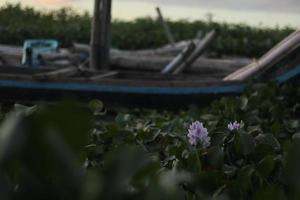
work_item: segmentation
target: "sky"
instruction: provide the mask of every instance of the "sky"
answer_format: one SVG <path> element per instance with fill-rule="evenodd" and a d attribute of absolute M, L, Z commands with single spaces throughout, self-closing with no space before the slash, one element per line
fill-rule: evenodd
<path fill-rule="evenodd" d="M 197 20 L 206 19 L 208 13 L 213 13 L 213 21 L 235 23 L 244 23 L 255 26 L 265 26 L 272 27 L 277 26 L 281 27 L 286 26 L 292 26 L 296 28 L 300 27 L 300 0 L 113 0 L 113 7 L 112 14 L 114 19 L 132 20 L 138 17 L 143 17 L 148 16 L 155 17 L 156 15 L 155 7 L 159 5 L 165 17 L 174 20 L 182 19 L 193 20 Z M 87 11 L 91 12 L 93 8 L 94 0 L 0 0 L 0 6 L 6 3 L 20 3 L 27 6 L 32 6 L 39 9 L 46 10 L 50 10 L 65 7 L 71 7 L 80 12 Z"/>

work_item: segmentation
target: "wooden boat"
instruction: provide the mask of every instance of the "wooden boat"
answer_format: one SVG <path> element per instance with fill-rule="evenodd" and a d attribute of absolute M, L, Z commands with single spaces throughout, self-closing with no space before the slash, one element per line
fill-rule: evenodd
<path fill-rule="evenodd" d="M 24 69 L 10 69 L 11 74 L 6 68 L 0 68 L 0 97 L 2 100 L 19 101 L 49 101 L 61 99 L 62 97 L 75 98 L 82 100 L 90 100 L 95 98 L 103 100 L 107 104 L 112 105 L 119 104 L 117 105 L 156 107 L 158 106 L 171 107 L 179 105 L 184 106 L 190 104 L 199 104 L 206 103 L 220 96 L 238 94 L 242 92 L 247 85 L 246 81 L 219 81 L 199 75 L 186 75 L 174 77 L 167 77 L 151 73 L 146 73 L 110 72 L 104 72 L 85 74 L 85 76 L 78 76 L 79 73 L 72 69 L 66 69 L 70 72 L 68 77 L 59 78 L 59 76 L 53 77 L 49 74 L 54 71 L 42 72 L 36 70 L 29 72 L 28 70 L 21 72 Z M 282 83 L 289 81 L 299 85 L 300 64 L 283 73 L 267 80 L 276 80 Z M 261 83 L 266 81 L 259 80 Z"/>
<path fill-rule="evenodd" d="M 206 103 L 219 96 L 238 94 L 242 92 L 249 82 L 259 82 L 263 83 L 271 81 L 277 81 L 281 83 L 290 82 L 295 84 L 299 84 L 300 70 L 300 31 L 296 31 L 260 59 L 232 73 L 217 73 L 208 75 L 206 74 L 187 73 L 175 75 L 169 74 L 160 74 L 155 72 L 129 71 L 122 70 L 106 71 L 99 71 L 95 72 L 74 67 L 68 67 L 60 69 L 46 68 L 35 68 L 13 67 L 4 66 L 0 67 L 0 97 L 2 100 L 21 101 L 47 101 L 56 100 L 66 97 L 76 98 L 82 100 L 90 100 L 95 98 L 103 100 L 106 104 L 111 105 L 119 104 L 133 106 L 137 106 L 156 107 L 160 106 L 167 107 L 173 106 Z"/>

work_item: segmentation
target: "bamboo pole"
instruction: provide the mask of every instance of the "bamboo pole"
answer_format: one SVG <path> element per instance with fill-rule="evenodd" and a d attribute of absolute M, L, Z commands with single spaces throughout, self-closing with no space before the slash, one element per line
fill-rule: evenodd
<path fill-rule="evenodd" d="M 300 30 L 297 30 L 278 44 L 258 60 L 257 60 L 252 63 L 229 75 L 222 80 L 229 81 L 239 81 L 248 79 L 253 76 L 253 75 L 266 70 L 270 67 L 277 63 L 288 55 L 295 50 L 300 47 Z"/>
<path fill-rule="evenodd" d="M 174 74 L 179 74 L 191 67 L 192 64 L 198 59 L 211 43 L 214 39 L 216 35 L 216 32 L 213 30 L 206 35 L 204 39 L 200 41 L 196 48 L 196 49 L 190 57 L 176 69 L 173 73 Z"/>
<path fill-rule="evenodd" d="M 164 29 L 164 31 L 168 39 L 170 44 L 173 45 L 175 44 L 175 41 L 169 26 L 168 25 L 164 19 L 164 18 L 161 11 L 159 7 L 156 7 L 156 9 L 160 23 L 161 23 Z"/>
<path fill-rule="evenodd" d="M 109 52 L 111 37 L 111 30 L 110 26 L 111 22 L 111 0 L 95 0 L 94 10 L 94 14 L 92 23 L 91 40 L 91 47 L 90 68 L 94 70 L 107 69 L 109 68 Z"/>
<path fill-rule="evenodd" d="M 195 44 L 192 42 L 190 42 L 188 46 L 179 54 L 161 71 L 162 74 L 166 74 L 170 73 L 180 65 L 192 54 L 195 49 Z"/>

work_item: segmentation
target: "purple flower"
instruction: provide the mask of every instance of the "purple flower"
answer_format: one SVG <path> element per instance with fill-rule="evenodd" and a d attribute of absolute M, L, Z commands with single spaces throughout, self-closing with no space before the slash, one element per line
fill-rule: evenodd
<path fill-rule="evenodd" d="M 208 136 L 208 132 L 207 130 L 203 125 L 203 123 L 198 122 L 200 121 L 194 121 L 190 126 L 188 130 L 188 135 L 187 135 L 189 139 L 190 144 L 196 146 L 198 143 L 199 142 L 201 143 L 203 148 L 205 148 L 209 146 L 210 144 L 210 139 L 212 139 Z"/>
<path fill-rule="evenodd" d="M 228 125 L 228 129 L 231 131 L 235 130 L 239 130 L 241 126 L 240 123 L 239 123 L 236 121 L 232 123 L 230 122 Z"/>

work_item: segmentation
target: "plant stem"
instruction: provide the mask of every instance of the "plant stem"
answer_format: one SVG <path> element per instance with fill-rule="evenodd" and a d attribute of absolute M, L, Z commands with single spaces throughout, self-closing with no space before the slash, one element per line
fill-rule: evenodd
<path fill-rule="evenodd" d="M 199 152 L 198 152 L 196 147 L 195 146 L 194 150 L 196 154 L 197 160 L 197 164 L 200 171 L 202 170 L 202 167 L 201 162 L 199 156 Z"/>

